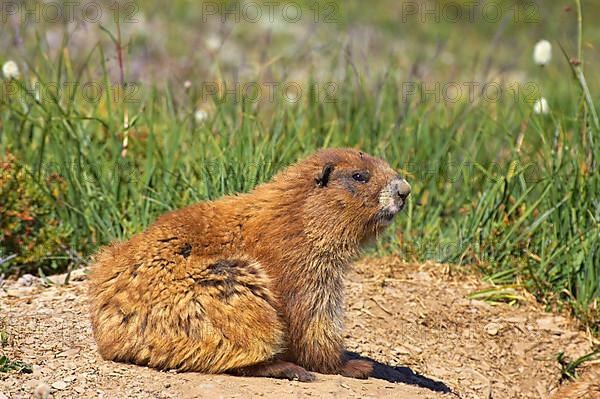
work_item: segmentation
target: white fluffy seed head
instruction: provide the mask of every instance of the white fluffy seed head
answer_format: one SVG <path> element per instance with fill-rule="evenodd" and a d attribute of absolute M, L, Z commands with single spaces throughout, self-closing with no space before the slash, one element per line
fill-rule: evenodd
<path fill-rule="evenodd" d="M 217 36 L 216 35 L 212 35 L 207 38 L 205 42 L 208 49 L 212 51 L 218 50 L 221 47 L 222 43 L 221 39 Z"/>
<path fill-rule="evenodd" d="M 549 63 L 552 57 L 552 47 L 551 43 L 547 40 L 541 40 L 535 44 L 533 55 L 534 62 L 539 65 L 543 66 Z"/>
<path fill-rule="evenodd" d="M 549 113 L 550 109 L 547 100 L 543 97 L 542 97 L 536 101 L 533 106 L 533 110 L 535 114 L 545 115 Z"/>
<path fill-rule="evenodd" d="M 205 122 L 208 118 L 208 114 L 205 110 L 201 109 L 197 109 L 194 114 L 194 118 L 197 123 L 201 123 Z"/>
<path fill-rule="evenodd" d="M 20 76 L 20 72 L 18 66 L 14 61 L 10 60 L 6 62 L 5 62 L 2 67 L 2 71 L 5 78 L 9 80 L 12 79 L 16 79 Z"/>

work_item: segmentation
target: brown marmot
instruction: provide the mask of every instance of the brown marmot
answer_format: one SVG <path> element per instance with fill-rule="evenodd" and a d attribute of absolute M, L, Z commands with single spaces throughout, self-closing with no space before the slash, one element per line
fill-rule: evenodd
<path fill-rule="evenodd" d="M 200 203 L 163 215 L 148 229 L 125 242 L 112 244 L 100 251 L 90 274 L 91 321 L 98 349 L 103 358 L 164 369 L 275 377 L 311 381 L 315 376 L 308 371 L 365 378 L 373 371 L 371 361 L 346 359 L 343 342 L 343 278 L 350 262 L 367 242 L 372 241 L 404 206 L 411 188 L 385 161 L 351 149 L 328 149 L 319 152 L 279 173 L 272 181 L 258 186 L 251 192 Z"/>
<path fill-rule="evenodd" d="M 580 378 L 559 388 L 551 397 L 551 399 L 600 399 L 600 366 L 591 369 Z"/>

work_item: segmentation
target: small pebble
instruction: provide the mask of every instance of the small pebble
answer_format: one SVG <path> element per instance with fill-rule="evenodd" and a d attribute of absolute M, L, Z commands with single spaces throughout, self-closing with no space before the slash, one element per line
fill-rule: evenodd
<path fill-rule="evenodd" d="M 64 381 L 57 381 L 52 384 L 52 388 L 59 390 L 63 390 L 67 388 L 67 383 Z"/>
<path fill-rule="evenodd" d="M 24 274 L 24 275 L 20 277 L 17 281 L 17 285 L 23 287 L 29 287 L 35 285 L 39 280 L 39 278 L 34 276 L 30 274 Z"/>
<path fill-rule="evenodd" d="M 492 322 L 492 323 L 487 324 L 484 328 L 485 332 L 490 335 L 492 336 L 496 336 L 502 328 L 502 327 L 500 324 Z"/>

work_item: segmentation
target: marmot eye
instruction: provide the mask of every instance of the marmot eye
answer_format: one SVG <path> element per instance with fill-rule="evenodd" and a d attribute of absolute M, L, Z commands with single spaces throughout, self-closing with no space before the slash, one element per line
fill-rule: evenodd
<path fill-rule="evenodd" d="M 354 180 L 362 183 L 366 183 L 368 181 L 369 177 L 367 174 L 359 172 L 357 172 L 353 174 L 352 177 Z"/>

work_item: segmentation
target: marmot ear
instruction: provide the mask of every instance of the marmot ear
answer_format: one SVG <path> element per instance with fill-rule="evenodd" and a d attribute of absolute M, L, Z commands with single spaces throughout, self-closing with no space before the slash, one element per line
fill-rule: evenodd
<path fill-rule="evenodd" d="M 315 180 L 318 187 L 324 187 L 328 184 L 330 176 L 334 169 L 334 168 L 333 164 L 329 163 L 327 163 L 323 168 L 321 173 Z"/>

